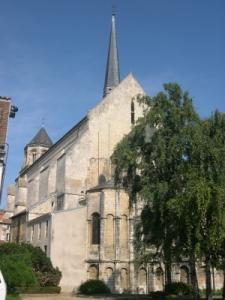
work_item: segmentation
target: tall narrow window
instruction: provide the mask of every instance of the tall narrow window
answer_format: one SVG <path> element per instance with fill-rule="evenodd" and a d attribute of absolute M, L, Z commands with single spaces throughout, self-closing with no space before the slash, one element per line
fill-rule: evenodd
<path fill-rule="evenodd" d="M 32 225 L 31 230 L 31 241 L 33 241 L 34 235 L 34 225 Z"/>
<path fill-rule="evenodd" d="M 40 241 L 41 237 L 41 223 L 39 223 L 38 228 L 38 238 Z"/>
<path fill-rule="evenodd" d="M 48 220 L 46 221 L 45 232 L 45 237 L 48 237 L 48 226 L 49 228 L 48 224 Z"/>
<path fill-rule="evenodd" d="M 39 183 L 39 201 L 42 201 L 47 200 L 48 194 L 48 183 L 49 173 L 49 169 L 50 168 L 46 167 L 40 172 Z"/>
<path fill-rule="evenodd" d="M 64 194 L 63 194 L 59 196 L 58 195 L 56 201 L 56 205 L 55 210 L 60 211 L 58 210 L 63 210 L 64 208 Z"/>
<path fill-rule="evenodd" d="M 34 162 L 35 161 L 37 157 L 37 153 L 36 150 L 33 150 L 32 153 L 32 162 Z"/>
<path fill-rule="evenodd" d="M 135 122 L 135 109 L 134 102 L 132 99 L 131 106 L 131 124 L 134 124 Z"/>
<path fill-rule="evenodd" d="M 93 213 L 92 216 L 92 244 L 100 244 L 100 215 L 97 213 Z"/>

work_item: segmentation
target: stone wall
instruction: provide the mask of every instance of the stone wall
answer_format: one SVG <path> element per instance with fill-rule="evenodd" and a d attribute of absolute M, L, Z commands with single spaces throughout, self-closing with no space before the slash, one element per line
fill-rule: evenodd
<path fill-rule="evenodd" d="M 79 208 L 65 211 L 61 212 L 55 212 L 52 216 L 52 228 L 51 235 L 50 256 L 54 266 L 57 266 L 62 272 L 63 277 L 60 283 L 62 290 L 66 292 L 70 292 L 75 289 L 79 286 L 81 282 L 86 280 L 85 263 L 85 253 L 87 236 L 86 225 L 85 218 L 86 220 L 86 207 L 81 207 Z"/>

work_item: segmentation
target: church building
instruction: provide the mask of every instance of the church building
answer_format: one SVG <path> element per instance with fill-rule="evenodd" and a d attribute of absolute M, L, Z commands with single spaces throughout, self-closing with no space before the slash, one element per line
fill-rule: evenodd
<path fill-rule="evenodd" d="M 7 210 L 13 212 L 11 230 L 11 242 L 27 242 L 42 248 L 51 259 L 54 266 L 58 267 L 62 272 L 61 286 L 63 291 L 69 291 L 76 290 L 80 284 L 88 279 L 101 279 L 105 281 L 113 293 L 129 292 L 134 293 L 145 293 L 164 289 L 164 269 L 162 265 L 146 266 L 136 269 L 134 262 L 133 235 L 134 220 L 139 212 L 139 207 L 130 209 L 128 196 L 123 189 L 115 189 L 113 179 L 113 169 L 110 158 L 118 142 L 131 130 L 135 123 L 143 114 L 143 108 L 137 101 L 137 95 L 144 95 L 144 90 L 132 74 L 128 74 L 122 81 L 120 75 L 114 13 L 112 19 L 103 97 L 87 114 L 83 119 L 67 132 L 63 137 L 53 144 L 45 129 L 41 128 L 31 141 L 24 148 L 24 163 L 14 184 L 9 187 Z M 187 263 L 174 266 L 173 280 L 189 283 L 189 271 Z M 215 278 L 218 288 L 222 285 L 219 274 Z"/>

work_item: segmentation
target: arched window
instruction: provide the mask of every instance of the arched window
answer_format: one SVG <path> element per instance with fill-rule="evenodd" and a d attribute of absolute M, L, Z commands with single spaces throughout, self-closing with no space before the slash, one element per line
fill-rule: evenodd
<path fill-rule="evenodd" d="M 180 269 L 180 282 L 182 282 L 188 284 L 189 284 L 189 271 L 188 267 L 184 266 L 183 265 Z"/>
<path fill-rule="evenodd" d="M 132 99 L 131 106 L 131 124 L 134 124 L 135 122 L 135 109 L 134 102 Z"/>
<path fill-rule="evenodd" d="M 146 269 L 142 268 L 141 268 L 138 273 L 138 293 L 141 294 L 146 294 L 147 292 L 147 273 Z"/>
<path fill-rule="evenodd" d="M 90 267 L 89 265 L 88 272 L 88 278 L 92 280 L 94 280 L 98 279 L 98 272 L 99 274 L 98 270 L 98 266 L 96 265 L 91 265 Z"/>
<path fill-rule="evenodd" d="M 103 184 L 106 183 L 106 179 L 104 175 L 102 173 L 99 177 L 98 182 L 99 184 Z"/>
<path fill-rule="evenodd" d="M 100 215 L 97 213 L 93 213 L 92 216 L 92 244 L 100 244 Z"/>
<path fill-rule="evenodd" d="M 128 273 L 126 268 L 122 268 L 120 274 L 120 288 L 121 292 L 126 292 L 128 289 Z"/>
<path fill-rule="evenodd" d="M 105 281 L 110 289 L 112 292 L 114 288 L 114 278 L 113 269 L 111 267 L 107 267 L 105 270 Z"/>
<path fill-rule="evenodd" d="M 164 280 L 163 271 L 161 267 L 158 267 L 155 271 L 155 291 L 162 291 L 164 287 Z"/>
<path fill-rule="evenodd" d="M 120 224 L 120 245 L 121 249 L 126 249 L 124 250 L 128 249 L 128 219 L 126 215 L 122 215 L 121 217 Z"/>

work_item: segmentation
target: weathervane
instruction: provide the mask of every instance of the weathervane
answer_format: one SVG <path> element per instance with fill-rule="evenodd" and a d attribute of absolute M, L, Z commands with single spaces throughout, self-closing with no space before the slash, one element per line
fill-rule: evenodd
<path fill-rule="evenodd" d="M 46 118 L 42 117 L 41 122 L 41 127 L 44 128 L 45 126 L 45 119 Z"/>
<path fill-rule="evenodd" d="M 112 15 L 115 15 L 116 13 L 116 1 L 114 0 L 112 0 Z"/>

